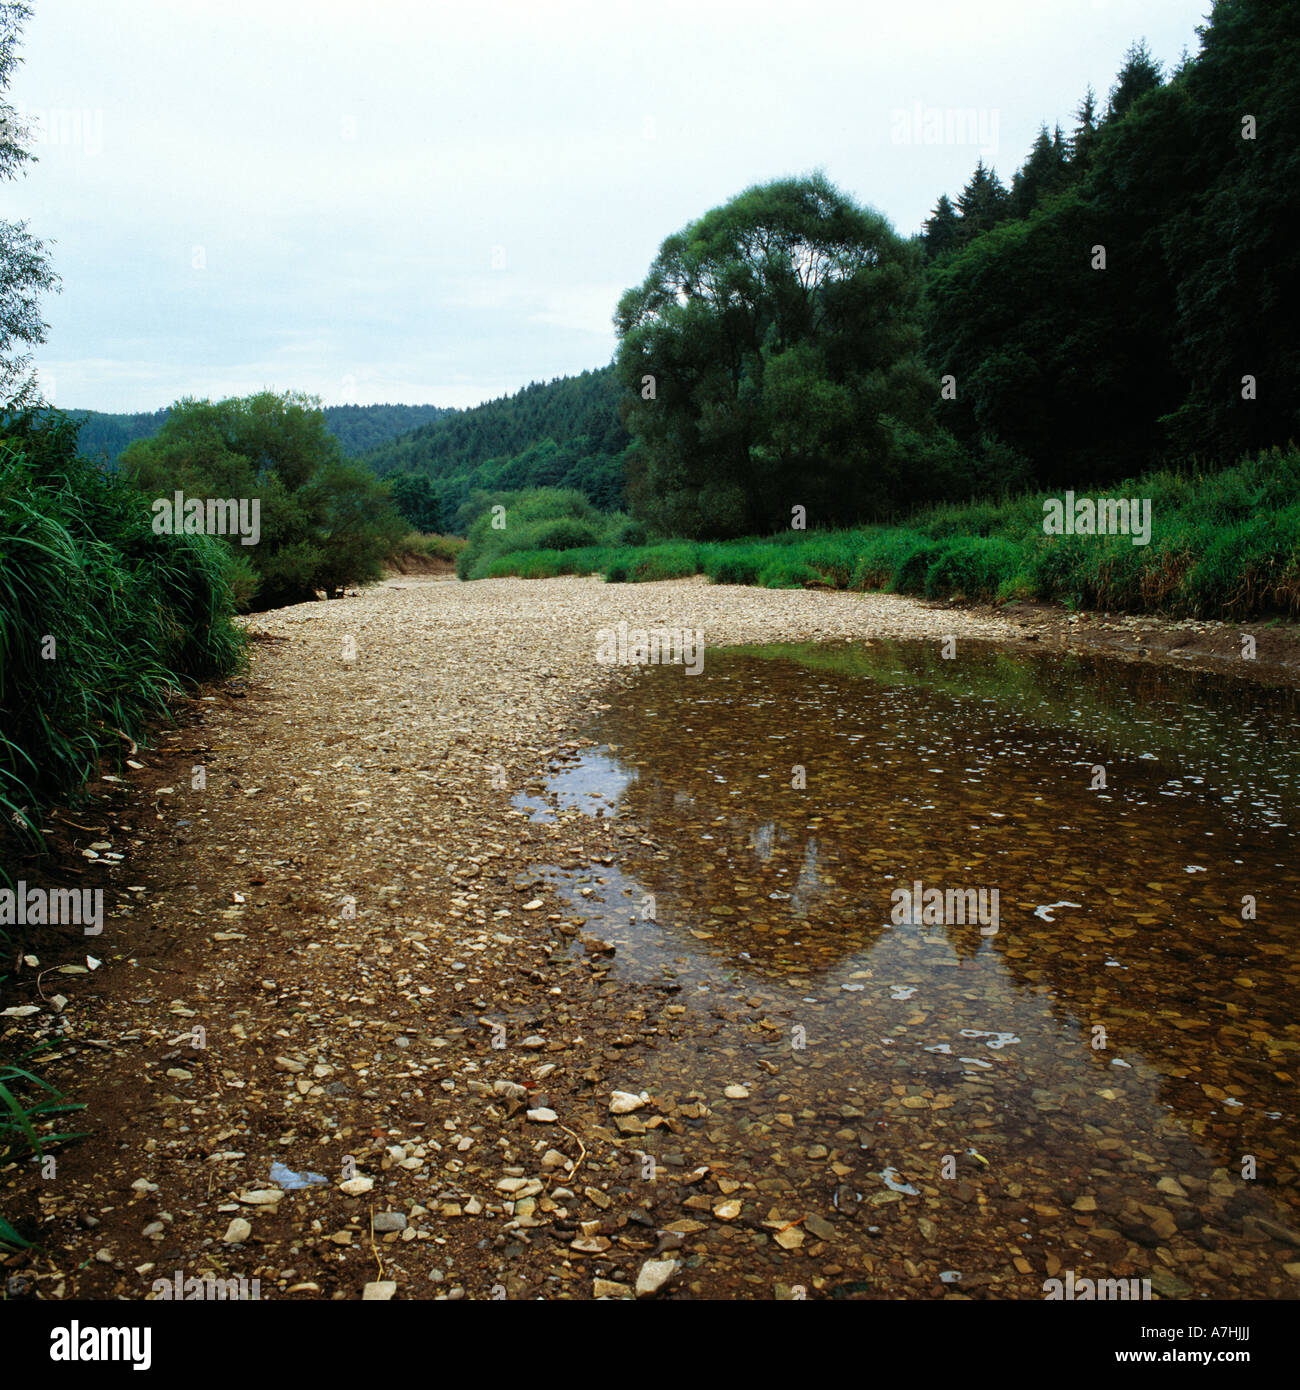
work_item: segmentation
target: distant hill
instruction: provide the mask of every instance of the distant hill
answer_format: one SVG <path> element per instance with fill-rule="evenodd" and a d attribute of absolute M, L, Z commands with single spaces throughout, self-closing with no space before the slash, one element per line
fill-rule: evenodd
<path fill-rule="evenodd" d="M 534 382 L 515 393 L 469 409 L 451 411 L 411 432 L 381 444 L 361 459 L 381 477 L 396 474 L 429 479 L 446 529 L 454 527 L 457 509 L 474 490 L 499 491 L 544 486 L 572 488 L 583 492 L 596 506 L 609 511 L 624 505 L 624 454 L 631 442 L 617 410 L 623 390 L 611 366 L 545 382 Z"/>
<path fill-rule="evenodd" d="M 427 424 L 448 413 L 448 408 L 428 405 L 375 404 L 366 406 L 356 405 L 326 406 L 323 411 L 329 429 L 338 439 L 346 456 L 355 457 L 374 449 L 397 436 Z M 91 411 L 67 410 L 66 414 L 84 420 L 79 433 L 79 448 L 86 456 L 114 461 L 132 441 L 155 435 L 168 417 L 168 408 L 152 412 L 119 414 Z"/>

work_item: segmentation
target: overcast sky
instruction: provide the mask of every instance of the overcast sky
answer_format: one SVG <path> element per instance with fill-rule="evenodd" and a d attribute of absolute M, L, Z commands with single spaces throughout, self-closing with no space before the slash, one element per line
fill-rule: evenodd
<path fill-rule="evenodd" d="M 45 301 L 50 340 L 36 357 L 47 396 L 64 409 L 152 410 L 185 395 L 222 396 L 269 388 L 308 390 L 326 403 L 391 401 L 463 406 L 608 361 L 616 345 L 610 318 L 623 289 L 642 280 L 662 238 L 751 184 L 820 167 L 841 188 L 913 234 L 942 191 L 955 196 L 982 154 L 1008 182 L 1043 120 L 1067 126 L 1089 82 L 1103 100 L 1129 43 L 1143 37 L 1166 66 L 1192 50 L 1210 0 L 856 0 L 670 0 L 451 4 L 438 0 L 35 0 L 10 98 L 43 128 L 26 178 L 5 186 L 1 212 L 51 242 L 63 292 Z M 951 139 L 930 143 L 936 107 Z"/>

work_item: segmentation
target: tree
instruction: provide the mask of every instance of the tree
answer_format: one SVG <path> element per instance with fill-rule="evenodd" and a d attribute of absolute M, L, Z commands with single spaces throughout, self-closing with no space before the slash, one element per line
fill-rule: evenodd
<path fill-rule="evenodd" d="M 819 174 L 750 188 L 664 241 L 644 283 L 624 294 L 614 317 L 620 341 L 616 367 L 627 391 L 626 420 L 635 438 L 629 465 L 629 498 L 635 512 L 659 531 L 705 538 L 767 532 L 789 525 L 792 507 L 805 506 L 810 524 L 850 521 L 888 509 L 916 482 L 902 470 L 897 440 L 901 427 L 926 424 L 935 389 L 920 363 L 918 312 L 922 248 L 898 237 L 881 214 L 859 207 Z"/>
<path fill-rule="evenodd" d="M 1145 39 L 1130 46 L 1125 55 L 1125 61 L 1109 94 L 1107 121 L 1121 119 L 1139 98 L 1160 87 L 1163 80 L 1162 67 L 1149 52 Z"/>
<path fill-rule="evenodd" d="M 1092 150 L 1098 130 L 1098 119 L 1095 92 L 1090 84 L 1084 98 L 1075 113 L 1076 125 L 1070 141 L 1070 158 L 1072 172 L 1080 179 L 1090 167 Z"/>
<path fill-rule="evenodd" d="M 947 194 L 941 194 L 933 212 L 924 225 L 924 238 L 927 256 L 932 259 L 956 248 L 960 239 L 960 219 Z"/>
<path fill-rule="evenodd" d="M 158 435 L 133 442 L 120 457 L 121 473 L 154 500 L 171 500 L 178 489 L 184 498 L 257 500 L 260 520 L 257 543 L 245 546 L 239 536 L 226 536 L 233 554 L 255 573 L 259 608 L 310 600 L 315 591 L 378 579 L 384 560 L 407 529 L 381 483 L 367 469 L 344 461 L 338 441 L 329 431 L 317 399 L 299 394 L 264 392 L 253 396 L 219 401 L 185 399 L 173 405 Z"/>
<path fill-rule="evenodd" d="M 27 223 L 0 219 L 0 413 L 19 410 L 39 403 L 40 397 L 29 354 L 21 350 L 45 342 L 47 326 L 39 315 L 38 299 L 41 292 L 58 290 L 59 281 L 51 269 L 44 244 L 29 232 Z M 29 132 L 4 96 L 18 61 L 17 45 L 22 26 L 31 13 L 28 5 L 10 0 L 0 0 L 0 180 L 17 180 L 27 162 L 35 159 L 27 147 Z"/>
<path fill-rule="evenodd" d="M 1011 215 L 1022 218 L 1032 212 L 1042 199 L 1059 190 L 1067 181 L 1066 156 L 1059 126 L 1052 137 L 1043 124 L 1028 157 L 1013 179 L 1009 202 Z"/>
<path fill-rule="evenodd" d="M 979 234 L 990 230 L 1010 213 L 1010 196 L 994 170 L 986 169 L 981 158 L 974 173 L 956 201 L 961 217 L 961 240 L 966 241 Z"/>

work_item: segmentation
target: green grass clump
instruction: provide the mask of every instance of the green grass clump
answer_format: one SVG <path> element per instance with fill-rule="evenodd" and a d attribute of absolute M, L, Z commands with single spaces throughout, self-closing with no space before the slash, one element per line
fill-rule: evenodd
<path fill-rule="evenodd" d="M 149 718 L 162 714 L 183 683 L 236 670 L 243 660 L 244 639 L 232 621 L 241 570 L 228 548 L 210 536 L 154 534 L 149 507 L 137 492 L 76 455 L 76 426 L 62 416 L 22 417 L 0 422 L 0 878 L 6 878 L 5 850 L 38 845 L 42 807 L 76 796 L 109 754 L 115 762 L 127 739 L 142 739 Z"/>
<path fill-rule="evenodd" d="M 1300 449 L 1267 450 L 1218 473 L 1163 470 L 1096 489 L 1075 489 L 1080 496 L 1150 499 L 1152 528 L 1149 545 L 1134 545 L 1130 536 L 1045 535 L 1043 493 L 931 507 L 899 524 L 810 533 L 795 531 L 705 544 L 681 541 L 638 542 L 645 528 L 621 515 L 600 516 L 581 495 L 542 489 L 488 499 L 507 503 L 508 529 L 494 540 L 483 515 L 476 521 L 459 569 L 462 577 L 601 573 L 611 583 L 672 579 L 704 572 L 713 583 L 791 587 L 822 585 L 978 601 L 1039 600 L 1097 609 L 1239 620 L 1277 614 L 1300 615 Z"/>

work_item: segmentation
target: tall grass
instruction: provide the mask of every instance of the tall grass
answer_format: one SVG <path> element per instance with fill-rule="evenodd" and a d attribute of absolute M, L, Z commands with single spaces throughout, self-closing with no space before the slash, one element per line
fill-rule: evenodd
<path fill-rule="evenodd" d="M 1051 536 L 1043 534 L 1044 494 L 931 508 L 900 525 L 808 533 L 792 532 L 711 544 L 671 541 L 639 546 L 614 543 L 616 521 L 611 519 L 596 541 L 568 547 L 533 545 L 534 532 L 523 528 L 481 563 L 465 565 L 461 577 L 603 574 L 608 582 L 635 582 L 704 573 L 715 583 L 872 589 L 973 601 L 1032 599 L 1110 610 L 1237 620 L 1274 614 L 1300 616 L 1300 448 L 1265 451 L 1219 473 L 1160 471 L 1080 495 L 1151 499 L 1151 543 L 1138 547 L 1129 536 Z"/>
<path fill-rule="evenodd" d="M 14 837 L 36 843 L 42 806 L 77 794 L 107 755 L 143 733 L 147 719 L 162 712 L 185 678 L 197 679 L 231 671 L 243 660 L 243 639 L 232 622 L 234 570 L 227 551 L 216 539 L 197 535 L 154 535 L 148 507 L 139 494 L 76 455 L 75 426 L 62 417 L 24 417 L 0 425 L 0 817 L 0 856 Z"/>
<path fill-rule="evenodd" d="M 148 719 L 166 713 L 168 700 L 186 681 L 233 671 L 243 662 L 244 641 L 232 621 L 239 565 L 218 541 L 198 535 L 154 535 L 147 503 L 137 491 L 102 473 L 76 453 L 76 427 L 63 417 L 26 415 L 0 421 L 0 884 L 13 882 L 14 858 L 42 849 L 42 812 L 55 801 L 74 800 L 107 760 L 114 766 L 130 740 L 143 740 Z M 74 1108 L 28 1066 L 0 1061 L 0 1160 L 27 1147 L 36 1150 L 74 1136 L 48 1133 L 49 1121 Z M 20 946 L 0 930 L 0 945 L 7 959 Z M 12 1227 L 0 1225 L 0 1241 L 22 1243 Z"/>

